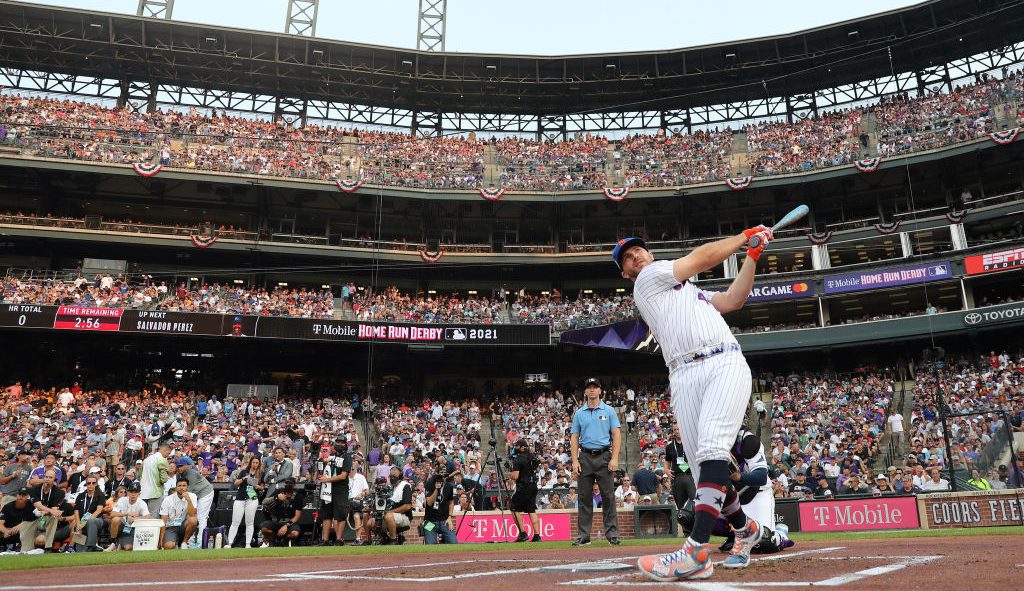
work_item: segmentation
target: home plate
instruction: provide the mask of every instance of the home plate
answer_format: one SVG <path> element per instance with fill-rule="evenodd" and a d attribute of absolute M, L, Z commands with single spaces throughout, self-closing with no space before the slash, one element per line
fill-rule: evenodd
<path fill-rule="evenodd" d="M 630 564 L 626 564 L 605 561 L 603 562 L 590 562 L 548 566 L 540 568 L 540 572 L 547 573 L 565 572 L 576 573 L 618 572 L 633 570 L 635 566 Z"/>

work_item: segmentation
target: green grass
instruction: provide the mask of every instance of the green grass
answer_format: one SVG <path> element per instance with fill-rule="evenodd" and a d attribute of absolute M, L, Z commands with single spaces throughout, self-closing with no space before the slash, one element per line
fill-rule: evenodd
<path fill-rule="evenodd" d="M 272 558 L 295 557 L 429 554 L 454 550 L 449 548 L 420 545 L 401 546 L 325 547 L 270 548 L 264 549 L 231 549 L 196 551 L 169 551 L 65 554 L 52 555 L 0 556 L 0 571 L 22 570 L 48 568 L 160 562 L 254 558 Z M 941 530 L 912 530 L 830 533 L 793 533 L 794 541 L 823 541 L 827 542 L 863 539 L 898 539 L 1000 535 L 1024 535 L 1024 526 L 1009 527 L 988 527 Z M 546 549 L 550 550 L 569 549 L 570 542 L 544 542 L 527 545 L 495 544 L 468 544 L 458 546 L 458 554 L 497 552 L 519 549 L 528 550 Z M 623 539 L 623 547 L 673 544 L 673 539 Z M 604 542 L 595 542 L 594 547 L 608 547 Z"/>

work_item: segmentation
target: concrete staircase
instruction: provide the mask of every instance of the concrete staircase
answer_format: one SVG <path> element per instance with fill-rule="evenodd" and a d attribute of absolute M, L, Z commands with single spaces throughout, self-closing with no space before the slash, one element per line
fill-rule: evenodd
<path fill-rule="evenodd" d="M 615 156 L 616 148 L 615 144 L 609 143 L 606 152 L 605 172 L 609 186 L 617 187 L 621 187 L 625 185 L 625 177 L 621 169 L 617 171 L 615 167 L 616 161 Z"/>
<path fill-rule="evenodd" d="M 897 409 L 904 418 L 905 437 L 902 445 L 890 450 L 891 435 L 885 432 L 879 441 L 879 454 L 876 458 L 874 464 L 875 471 L 884 470 L 890 465 L 895 465 L 901 456 L 909 446 L 906 436 L 909 432 L 912 411 L 914 407 L 914 398 L 913 389 L 916 383 L 913 379 L 894 383 L 894 404 L 899 404 L 902 387 L 903 391 L 903 406 Z M 885 429 L 888 423 L 882 427 Z"/>
<path fill-rule="evenodd" d="M 858 151 L 862 158 L 867 158 L 877 156 L 878 134 L 878 122 L 873 112 L 868 111 L 863 115 L 860 125 L 860 132 L 868 135 L 868 145 L 865 147 L 860 147 Z"/>
<path fill-rule="evenodd" d="M 730 162 L 731 176 L 735 177 L 750 175 L 750 154 L 748 150 L 747 135 L 743 132 L 733 133 L 732 139 L 731 150 L 729 158 Z"/>
<path fill-rule="evenodd" d="M 499 183 L 504 168 L 499 161 L 497 150 L 493 144 L 486 144 L 484 151 L 484 173 L 483 177 L 485 186 L 492 186 L 497 187 Z"/>

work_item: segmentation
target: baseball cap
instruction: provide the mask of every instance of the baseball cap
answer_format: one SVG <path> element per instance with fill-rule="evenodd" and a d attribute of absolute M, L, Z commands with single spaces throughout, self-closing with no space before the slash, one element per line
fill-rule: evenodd
<path fill-rule="evenodd" d="M 594 377 L 590 377 L 585 381 L 584 388 L 592 384 L 596 385 L 601 388 L 601 384 L 598 378 Z"/>
<path fill-rule="evenodd" d="M 26 487 L 21 487 L 16 491 L 16 495 L 29 495 L 29 489 Z"/>
<path fill-rule="evenodd" d="M 883 474 L 880 474 L 876 476 L 876 480 L 888 480 L 888 479 L 887 475 Z"/>
<path fill-rule="evenodd" d="M 136 481 L 132 481 L 134 482 L 129 483 L 127 487 L 128 492 L 141 492 L 141 483 Z"/>
<path fill-rule="evenodd" d="M 636 237 L 628 237 L 618 241 L 612 252 L 612 256 L 613 260 L 619 269 L 622 270 L 621 258 L 624 252 L 634 245 L 638 245 L 646 249 L 646 243 L 642 238 Z"/>
<path fill-rule="evenodd" d="M 102 471 L 100 467 L 96 466 L 94 466 L 89 470 L 89 474 L 92 474 L 99 473 Z"/>
<path fill-rule="evenodd" d="M 177 462 L 177 466 L 193 465 L 193 462 L 191 458 L 187 456 L 183 456 L 183 457 L 178 459 Z"/>

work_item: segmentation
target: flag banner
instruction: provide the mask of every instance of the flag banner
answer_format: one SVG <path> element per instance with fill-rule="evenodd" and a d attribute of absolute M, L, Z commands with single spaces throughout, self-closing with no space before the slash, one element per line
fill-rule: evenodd
<path fill-rule="evenodd" d="M 425 262 L 430 263 L 436 263 L 442 259 L 445 253 L 440 250 L 433 253 L 421 250 L 419 253 L 420 258 Z"/>
<path fill-rule="evenodd" d="M 626 198 L 630 191 L 629 187 L 624 187 L 620 188 L 616 187 L 605 187 L 603 190 L 605 197 L 610 200 L 616 202 L 620 202 Z"/>
<path fill-rule="evenodd" d="M 752 180 L 752 176 L 747 176 L 743 177 L 739 177 L 727 178 L 724 182 L 733 190 L 741 190 L 747 188 L 751 184 Z"/>
<path fill-rule="evenodd" d="M 862 159 L 854 162 L 854 166 L 861 172 L 874 172 L 879 166 L 882 159 L 878 156 L 873 158 Z"/>
<path fill-rule="evenodd" d="M 164 165 L 143 162 L 141 163 L 134 163 L 132 166 L 136 173 L 144 177 L 152 177 L 159 173 L 162 169 Z"/>
<path fill-rule="evenodd" d="M 1001 131 L 993 132 L 989 134 L 990 139 L 995 143 L 999 145 L 1007 145 L 1014 142 L 1020 131 L 1019 126 L 1011 129 Z"/>
<path fill-rule="evenodd" d="M 822 245 L 827 243 L 833 235 L 833 231 L 829 230 L 821 233 L 817 233 L 813 232 L 807 234 L 808 239 L 815 245 Z"/>
<path fill-rule="evenodd" d="M 196 246 L 202 249 L 212 246 L 218 239 L 216 235 L 204 235 L 194 234 L 190 236 L 191 242 Z"/>
<path fill-rule="evenodd" d="M 498 201 L 503 195 L 506 189 L 499 187 L 490 187 L 486 188 L 484 187 L 480 187 L 479 190 L 480 195 L 485 199 L 491 201 Z"/>
<path fill-rule="evenodd" d="M 954 211 L 946 213 L 945 216 L 952 224 L 961 224 L 969 212 L 966 210 L 962 210 L 960 211 Z"/>
<path fill-rule="evenodd" d="M 359 189 L 364 183 L 362 179 L 354 181 L 348 179 L 343 180 L 339 179 L 335 179 L 335 183 L 340 190 L 346 193 L 352 193 Z"/>
<path fill-rule="evenodd" d="M 881 234 L 885 235 L 895 233 L 901 225 L 901 221 L 895 221 L 890 223 L 882 223 L 873 225 L 876 230 Z"/>

